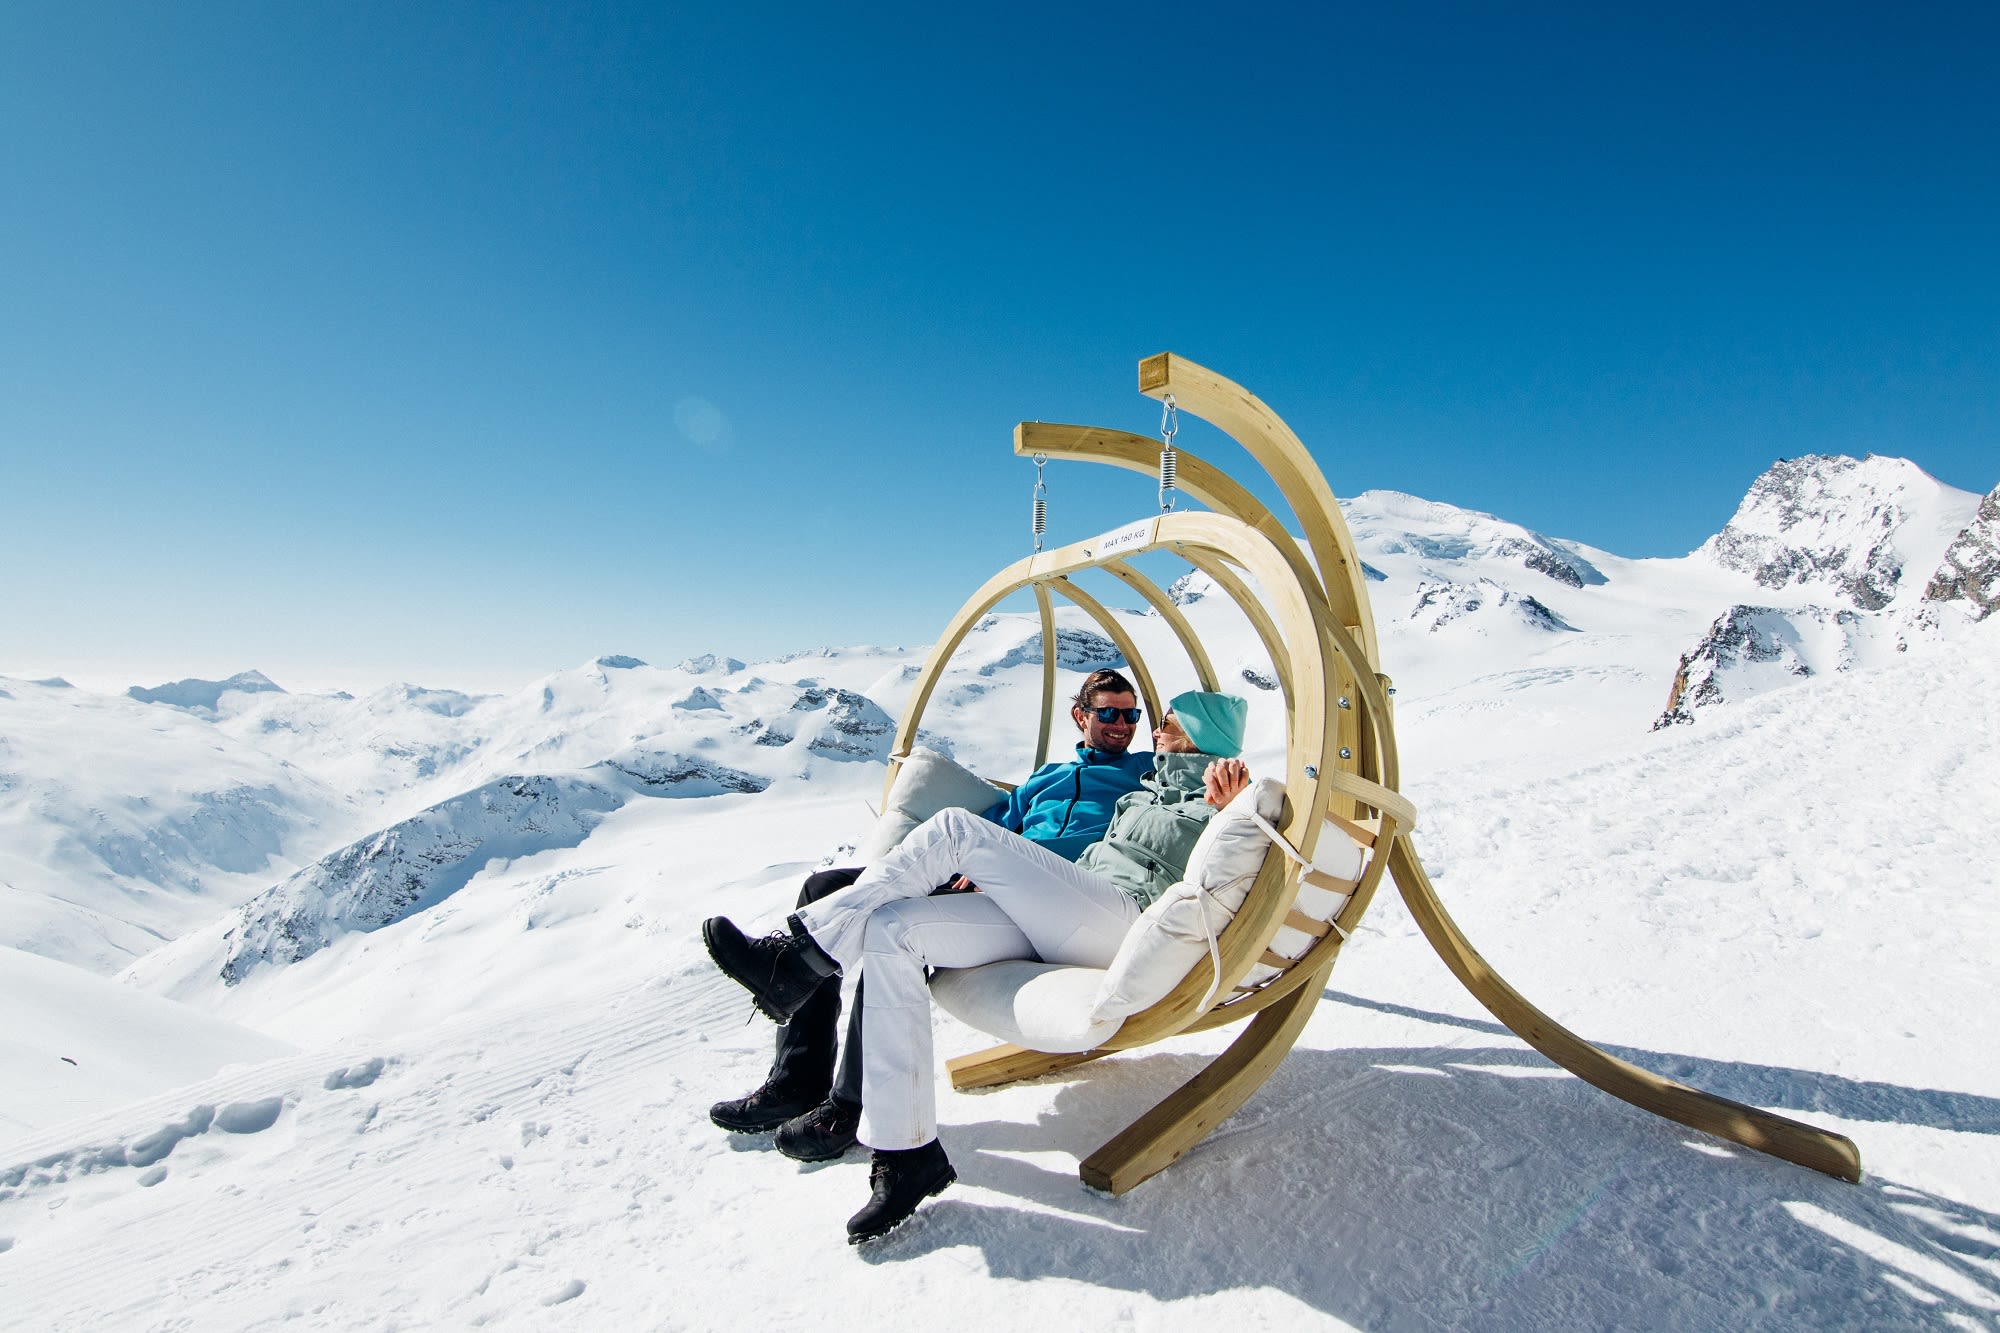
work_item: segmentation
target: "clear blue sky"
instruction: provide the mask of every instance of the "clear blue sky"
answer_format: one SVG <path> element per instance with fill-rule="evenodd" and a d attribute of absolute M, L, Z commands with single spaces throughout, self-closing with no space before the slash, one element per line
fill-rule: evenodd
<path fill-rule="evenodd" d="M 509 685 L 602 653 L 762 655 L 824 643 L 923 643 L 982 578 L 1025 551 L 1031 465 L 1010 456 L 1010 426 L 1024 416 L 1154 431 L 1159 411 L 1133 390 L 1136 360 L 1170 348 L 1245 382 L 1312 444 L 1337 492 L 1399 488 L 1635 556 L 1681 554 L 1713 532 L 1770 461 L 1809 452 L 1894 453 L 1969 491 L 2000 483 L 2000 16 L 1993 5 L 1620 6 L 767 6 L 287 3 L 7 4 L 0 22 L 0 670 L 119 685 L 260 667 L 289 686 Z M 1075 539 L 1153 510 L 1143 477 L 1051 468 L 1052 539 Z"/>

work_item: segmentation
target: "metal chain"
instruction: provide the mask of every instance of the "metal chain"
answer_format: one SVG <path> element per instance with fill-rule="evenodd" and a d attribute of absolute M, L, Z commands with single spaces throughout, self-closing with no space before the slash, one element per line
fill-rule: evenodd
<path fill-rule="evenodd" d="M 1036 480 L 1032 493 L 1032 520 L 1033 550 L 1038 553 L 1042 551 L 1047 515 L 1046 487 L 1043 472 L 1047 459 L 1045 455 L 1037 454 L 1033 457 L 1036 468 Z"/>
<path fill-rule="evenodd" d="M 1169 393 L 1164 396 L 1160 432 L 1163 444 L 1159 468 L 1159 502 L 1162 512 L 1172 512 L 1175 507 L 1175 493 L 1177 486 L 1177 455 L 1173 443 L 1178 430 L 1177 402 L 1173 394 Z"/>

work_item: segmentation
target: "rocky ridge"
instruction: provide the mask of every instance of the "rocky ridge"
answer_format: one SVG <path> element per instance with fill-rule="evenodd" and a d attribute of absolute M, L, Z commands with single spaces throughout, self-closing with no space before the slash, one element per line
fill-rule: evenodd
<path fill-rule="evenodd" d="M 1976 608 L 1971 589 L 1989 587 L 2000 566 L 1993 519 L 1980 524 L 1987 505 L 1936 481 L 1907 460 L 1871 456 L 1862 460 L 1817 455 L 1777 462 L 1754 482 L 1729 524 L 1694 553 L 1775 593 L 1794 592 L 1810 600 L 1796 605 L 1738 603 L 1722 613 L 1702 638 L 1683 653 L 1658 727 L 1692 722 L 1698 710 L 1760 692 L 1793 678 L 1847 669 L 1880 653 L 1940 632 L 1937 603 L 1963 597 Z M 1934 568 L 1939 572 L 1921 588 L 1906 576 L 1912 568 Z"/>
<path fill-rule="evenodd" d="M 1925 603 L 1966 602 L 1974 620 L 1983 619 L 2000 607 L 2000 485 L 1982 499 L 1972 521 L 1963 529 L 1946 550 L 1938 568 L 1924 588 Z"/>
<path fill-rule="evenodd" d="M 623 803 L 626 794 L 611 786 L 574 778 L 532 776 L 501 779 L 437 805 L 324 857 L 243 905 L 227 935 L 220 975 L 226 985 L 236 986 L 262 965 L 296 963 L 318 952 L 339 935 L 391 925 L 456 891 L 493 860 L 580 842 L 604 815 Z"/>

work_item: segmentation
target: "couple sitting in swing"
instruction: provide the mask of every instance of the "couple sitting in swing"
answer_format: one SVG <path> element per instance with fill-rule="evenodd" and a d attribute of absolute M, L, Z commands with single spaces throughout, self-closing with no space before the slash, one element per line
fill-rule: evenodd
<path fill-rule="evenodd" d="M 966 968 L 1014 958 L 1100 968 L 1108 966 L 1140 913 L 1181 876 L 1207 818 L 1250 783 L 1240 758 L 1247 704 L 1235 695 L 1193 691 L 1177 696 L 1153 733 L 1152 753 L 1129 751 L 1142 715 L 1131 683 L 1116 670 L 1088 675 L 1070 710 L 1081 735 L 1074 761 L 1045 765 L 1006 798 L 981 813 L 949 808 L 917 825 L 899 845 L 866 868 L 822 871 L 808 879 L 787 931 L 752 939 L 722 916 L 703 923 L 704 941 L 719 968 L 750 991 L 759 1009 L 781 1025 L 772 1073 L 755 1092 L 711 1108 L 714 1123 L 737 1132 L 775 1131 L 778 1149 L 802 1161 L 830 1160 L 860 1142 L 873 1149 L 870 1200 L 846 1225 L 851 1244 L 881 1237 L 957 1178 L 937 1136 L 928 968 Z M 865 1004 L 859 984 L 837 1079 L 834 1058 L 843 973 L 866 980 Z"/>

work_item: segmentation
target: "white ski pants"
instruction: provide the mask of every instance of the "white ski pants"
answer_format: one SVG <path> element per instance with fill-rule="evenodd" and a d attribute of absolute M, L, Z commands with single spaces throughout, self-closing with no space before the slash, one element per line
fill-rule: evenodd
<path fill-rule="evenodd" d="M 969 811 L 949 808 L 918 826 L 901 845 L 865 871 L 852 887 L 799 910 L 797 916 L 817 944 L 849 973 L 857 964 L 868 981 L 863 1016 L 863 1142 L 877 1150 L 919 1147 L 936 1137 L 935 1074 L 926 967 L 966 967 L 1025 957 L 1060 964 L 1108 967 L 1141 908 L 1118 886 Z M 980 892 L 928 896 L 955 874 L 964 874 Z"/>

